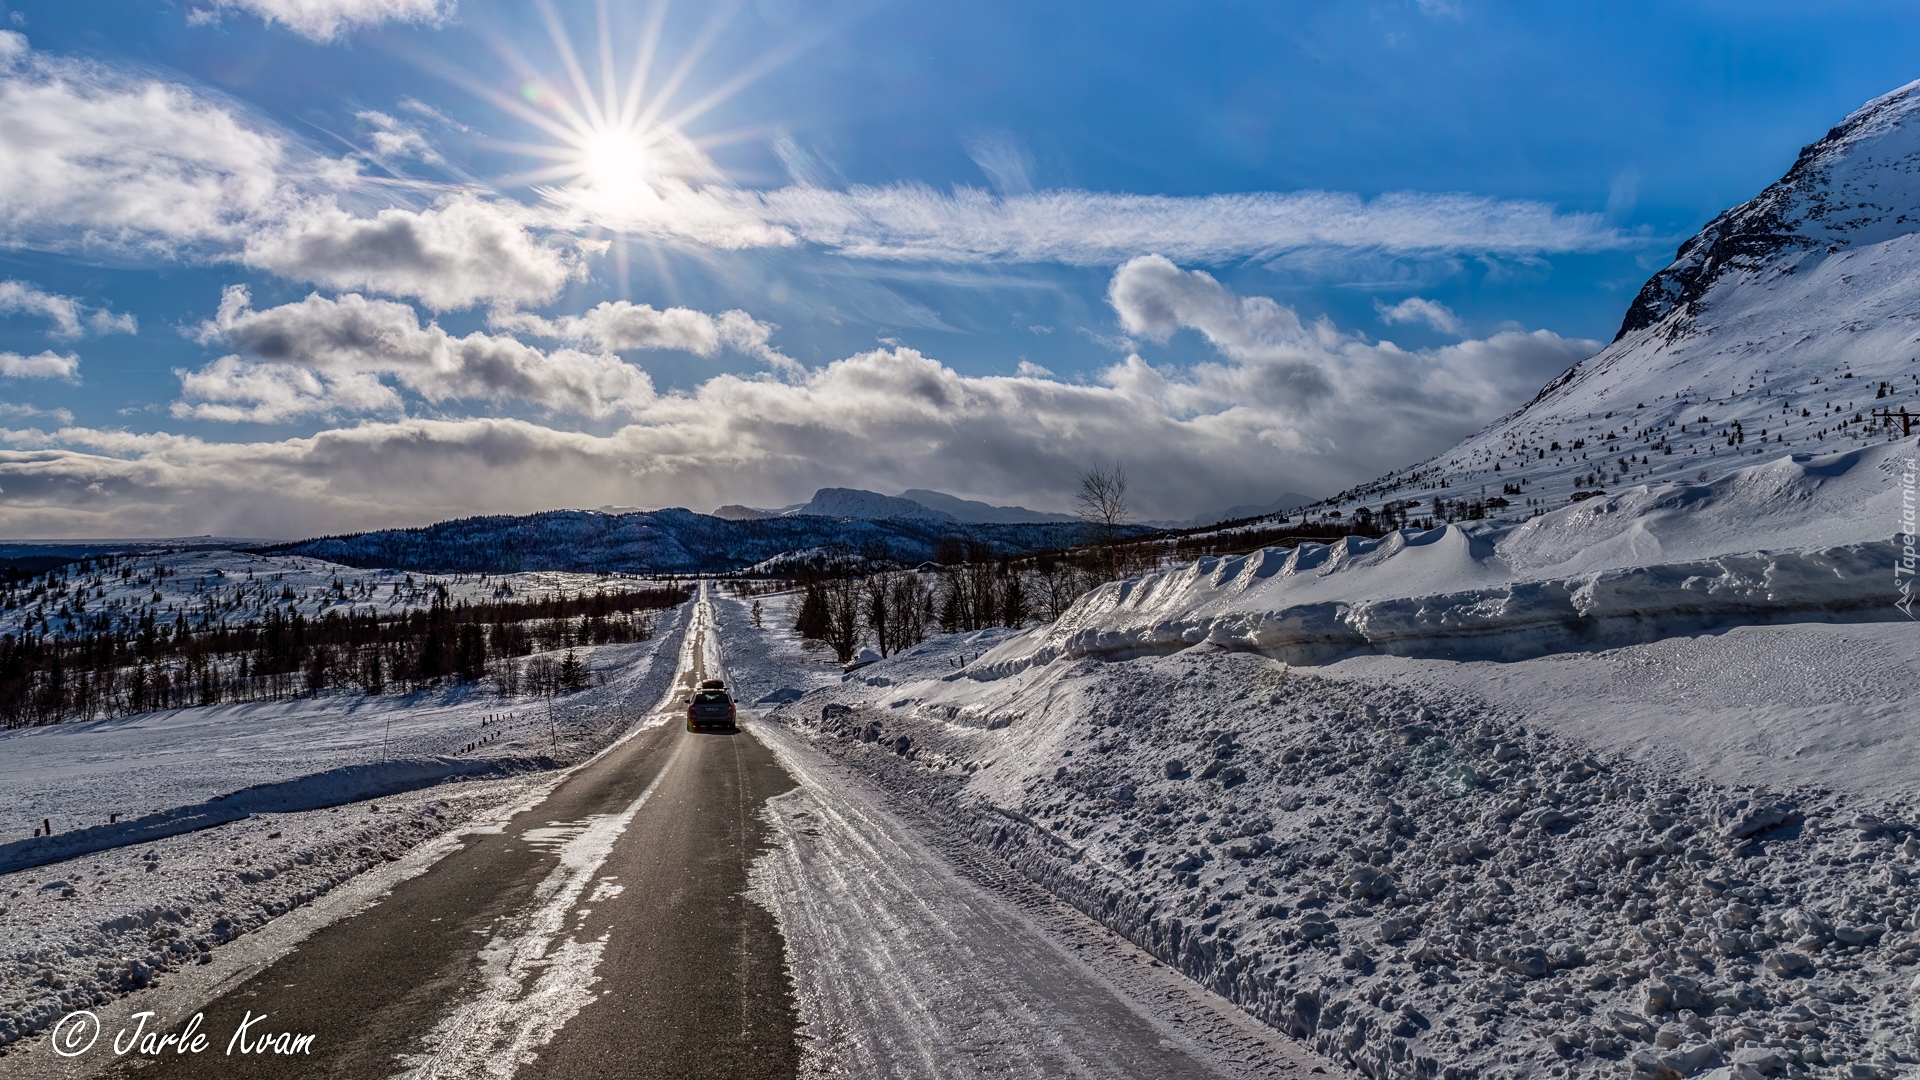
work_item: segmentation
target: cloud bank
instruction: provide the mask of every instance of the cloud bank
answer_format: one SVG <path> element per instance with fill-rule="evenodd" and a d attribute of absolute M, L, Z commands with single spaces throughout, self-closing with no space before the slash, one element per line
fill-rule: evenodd
<path fill-rule="evenodd" d="M 216 318 L 197 328 L 200 341 L 230 345 L 238 352 L 196 371 L 180 371 L 183 400 L 174 406 L 175 416 L 227 421 L 280 422 L 300 416 L 402 412 L 400 396 L 381 380 L 388 377 L 434 404 L 460 399 L 526 403 L 549 412 L 570 412 L 596 419 L 638 410 L 655 397 L 647 373 L 613 355 L 566 349 L 543 351 L 512 338 L 477 332 L 459 338 L 432 322 L 422 326 L 410 305 L 349 294 L 333 299 L 314 294 L 298 302 L 256 312 L 244 286 L 228 287 Z"/>
<path fill-rule="evenodd" d="M 716 375 L 688 394 L 655 394 L 637 367 L 615 376 L 617 358 L 539 351 L 493 334 L 454 338 L 392 301 L 314 298 L 256 313 L 238 291 L 201 333 L 245 352 L 188 375 L 200 407 L 306 409 L 358 395 L 368 412 L 382 407 L 380 374 L 429 396 L 510 394 L 583 413 L 615 406 L 627 421 L 609 433 L 572 432 L 520 419 L 388 419 L 287 440 L 221 443 L 187 436 L 70 429 L 0 433 L 0 528 L 12 536 L 205 532 L 283 536 L 422 522 L 478 512 L 529 512 L 561 506 L 779 504 L 832 484 L 883 490 L 922 486 L 1043 506 L 1062 506 L 1087 463 L 1118 458 L 1131 474 L 1143 516 L 1182 517 L 1246 500 L 1248 491 L 1338 487 L 1372 477 L 1463 437 L 1601 343 L 1519 331 L 1417 352 L 1347 333 L 1264 297 L 1239 296 L 1205 273 L 1146 256 L 1115 273 L 1108 294 L 1124 328 L 1147 341 L 1193 330 L 1214 344 L 1216 359 L 1184 368 L 1156 366 L 1133 354 L 1083 384 L 1053 380 L 1036 365 L 1020 376 L 967 376 L 908 347 L 863 352 L 785 381 Z"/>

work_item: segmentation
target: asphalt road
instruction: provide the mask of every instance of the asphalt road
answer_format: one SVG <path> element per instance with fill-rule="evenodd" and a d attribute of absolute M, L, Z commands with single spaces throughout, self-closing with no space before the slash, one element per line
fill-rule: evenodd
<path fill-rule="evenodd" d="M 580 771 L 497 835 L 480 836 L 362 913 L 321 930 L 255 977 L 206 1007 L 203 1029 L 216 1039 L 203 1053 L 126 1062 L 119 1071 L 140 1076 L 521 1077 L 792 1077 L 798 1066 L 797 1022 L 779 932 L 770 913 L 744 896 L 749 864 L 767 844 L 759 806 L 794 783 L 758 741 L 746 734 L 693 733 L 671 720 L 639 734 Z M 234 1031 L 261 1014 L 245 1031 L 249 1046 L 284 1032 L 313 1036 L 308 1054 L 225 1054 Z M 678 677 L 680 691 L 707 677 L 698 623 L 690 633 L 692 662 Z"/>
<path fill-rule="evenodd" d="M 1061 905 L 979 886 L 862 786 L 776 732 L 688 733 L 680 719 L 686 692 L 706 676 L 710 608 L 697 607 L 666 716 L 584 767 L 497 833 L 475 836 L 372 906 L 317 931 L 250 979 L 204 1007 L 204 1051 L 121 1058 L 109 1074 L 140 1077 L 563 1078 L 794 1078 L 811 1037 L 816 1069 L 837 1076 L 1278 1077 L 1318 1072 L 1300 1052 Z M 771 908 L 746 897 L 755 859 Z"/>

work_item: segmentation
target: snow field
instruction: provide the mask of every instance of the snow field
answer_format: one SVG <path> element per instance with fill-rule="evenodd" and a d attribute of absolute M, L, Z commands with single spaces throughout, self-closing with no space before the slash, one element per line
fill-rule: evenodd
<path fill-rule="evenodd" d="M 1895 1076 L 1917 1061 L 1910 980 L 1920 959 L 1912 881 L 1920 872 L 1920 806 L 1909 787 L 1872 793 L 1702 776 L 1683 755 L 1616 753 L 1534 719 L 1528 703 L 1493 703 L 1472 692 L 1472 677 L 1428 678 L 1423 668 L 1322 676 L 1248 653 L 1205 647 L 1123 661 L 1068 659 L 983 683 L 953 669 L 951 655 L 981 643 L 937 640 L 782 706 L 769 716 L 889 789 L 966 825 L 975 842 L 1176 968 L 1331 1058 L 1372 1076 L 1689 1076 L 1719 1067 L 1771 1076 Z M 1613 665 L 1616 655 L 1598 652 L 1582 662 Z"/>
<path fill-rule="evenodd" d="M 640 644 L 589 648 L 607 683 L 569 695 L 556 706 L 552 730 L 542 703 L 459 690 L 373 698 L 339 692 L 291 702 L 187 710 L 0 733 L 0 805 L 16 808 L 24 798 L 56 809 L 61 821 L 106 821 L 108 805 L 181 807 L 259 784 L 287 784 L 274 792 L 303 807 L 337 800 L 345 805 L 291 812 L 261 812 L 214 827 L 0 875 L 0 1053 L 74 1009 L 102 1005 L 215 958 L 215 951 L 435 837 L 490 825 L 505 809 L 537 797 L 645 719 L 671 686 L 681 650 L 687 606 L 659 613 L 655 638 Z M 523 722 L 499 725 L 497 738 L 460 755 L 465 764 L 491 760 L 504 774 L 533 767 L 544 771 L 444 783 L 425 769 L 418 779 L 432 786 L 364 801 L 364 792 L 334 773 L 342 763 L 378 765 L 386 718 L 394 720 L 390 753 L 415 765 L 481 739 L 480 718 L 512 711 Z"/>
<path fill-rule="evenodd" d="M 170 710 L 88 722 L 0 731 L 0 840 L 25 840 L 48 819 L 58 833 L 135 817 L 203 802 L 256 785 L 273 784 L 349 767 L 399 759 L 498 760 L 515 769 L 530 759 L 570 760 L 589 746 L 596 748 L 636 711 L 650 708 L 658 696 L 647 689 L 655 678 L 670 678 L 685 608 L 657 613 L 654 639 L 626 645 L 581 646 L 576 650 L 608 683 L 558 699 L 551 725 L 544 699 L 501 699 L 480 683 L 440 687 L 403 695 L 366 695 L 352 690 L 329 690 L 312 697 Z"/>

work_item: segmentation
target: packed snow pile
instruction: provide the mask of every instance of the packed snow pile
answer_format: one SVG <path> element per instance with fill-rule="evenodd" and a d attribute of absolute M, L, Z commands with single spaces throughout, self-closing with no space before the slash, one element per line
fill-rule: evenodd
<path fill-rule="evenodd" d="M 1892 569 L 1900 557 L 1901 473 L 1912 474 L 1920 438 L 1817 457 L 1794 455 L 1742 468 L 1708 483 L 1656 483 L 1573 504 L 1515 526 L 1474 523 L 1394 532 L 1379 540 L 1356 537 L 1199 561 L 1181 569 L 1101 586 L 1059 619 L 1005 643 L 968 671 L 975 678 L 995 678 L 1063 657 L 1174 650 L 1201 643 L 1252 649 L 1296 663 L 1318 663 L 1354 651 L 1451 658 L 1508 658 L 1640 641 L 1742 623 L 1806 619 L 1899 617 Z"/>
<path fill-rule="evenodd" d="M 1742 782 L 1738 775 L 1704 776 L 1654 743 L 1645 753 L 1618 754 L 1533 719 L 1526 704 L 1489 703 L 1465 681 L 1290 667 L 1257 654 L 1202 645 L 1171 655 L 1066 657 L 988 682 L 964 677 L 955 660 L 986 642 L 959 636 L 932 640 L 764 714 L 970 834 L 976 843 L 1196 980 L 1365 1076 L 1386 1077 L 1540 1076 L 1687 1077 L 1723 1067 L 1738 1076 L 1897 1076 L 1920 1061 L 1913 1025 L 1920 867 L 1920 804 L 1907 784 L 1878 792 Z M 1638 665 L 1670 646 L 1660 642 L 1624 651 Z M 721 601 L 722 645 L 742 619 Z M 1563 662 L 1607 666 L 1623 654 L 1596 653 Z M 763 641 L 751 647 L 764 664 L 779 660 Z"/>

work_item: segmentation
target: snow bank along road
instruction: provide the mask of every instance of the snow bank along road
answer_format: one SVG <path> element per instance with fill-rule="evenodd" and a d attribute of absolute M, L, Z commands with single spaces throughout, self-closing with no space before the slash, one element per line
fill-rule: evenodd
<path fill-rule="evenodd" d="M 1078 916 L 976 866 L 955 868 L 851 779 L 785 739 L 771 753 L 750 722 L 740 735 L 692 734 L 671 721 L 644 728 L 497 831 L 476 836 L 372 905 L 329 926 L 200 1009 L 201 1053 L 114 1053 L 115 1018 L 90 1052 L 65 1062 L 65 1074 L 442 1077 L 959 1076 L 1270 1076 L 1309 1072 L 1314 1061 Z M 694 684 L 718 671 L 711 609 L 697 606 L 672 692 L 657 709 L 670 715 Z M 182 1030 L 191 1010 L 147 1022 L 164 1033 Z M 37 1054 L 14 1063 L 44 1072 L 56 1056 Z"/>

